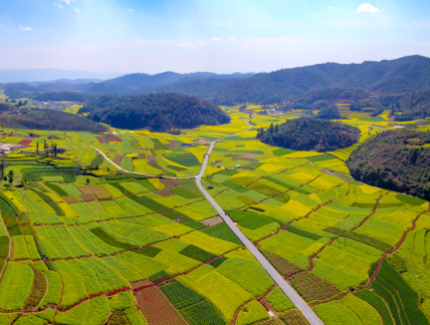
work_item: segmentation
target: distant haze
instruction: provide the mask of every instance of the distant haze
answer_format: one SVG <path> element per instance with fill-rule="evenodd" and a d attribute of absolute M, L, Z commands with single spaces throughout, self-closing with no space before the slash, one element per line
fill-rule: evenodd
<path fill-rule="evenodd" d="M 69 79 L 73 80 L 80 79 L 90 79 L 105 80 L 118 77 L 124 74 L 119 73 L 115 73 L 101 74 L 91 72 L 70 70 L 46 69 L 36 69 L 14 70 L 0 70 L 0 83 L 7 83 L 30 82 L 43 82 L 64 79 Z"/>

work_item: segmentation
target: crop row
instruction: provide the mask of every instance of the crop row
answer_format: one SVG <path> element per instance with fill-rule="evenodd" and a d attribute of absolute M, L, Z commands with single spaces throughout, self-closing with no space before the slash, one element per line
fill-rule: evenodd
<path fill-rule="evenodd" d="M 357 241 L 368 245 L 376 248 L 384 252 L 389 252 L 392 248 L 392 246 L 376 238 L 363 234 L 358 233 L 343 229 L 334 227 L 329 227 L 324 230 L 326 231 L 335 234 L 339 236 L 346 237 Z"/>

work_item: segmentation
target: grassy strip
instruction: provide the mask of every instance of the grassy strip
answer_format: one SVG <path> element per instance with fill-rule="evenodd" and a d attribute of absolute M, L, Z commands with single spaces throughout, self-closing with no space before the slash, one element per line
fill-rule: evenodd
<path fill-rule="evenodd" d="M 390 313 L 386 305 L 382 299 L 382 298 L 375 294 L 371 291 L 367 290 L 362 290 L 354 294 L 356 295 L 356 296 L 365 301 L 375 308 L 380 315 L 383 321 L 384 325 L 394 325 L 394 323 Z"/>
<path fill-rule="evenodd" d="M 280 318 L 288 324 L 291 325 L 310 325 L 299 310 L 295 309 L 295 310 L 290 311 L 282 315 Z"/>
<path fill-rule="evenodd" d="M 392 250 L 392 246 L 377 239 L 373 237 L 364 234 L 356 233 L 351 231 L 338 228 L 334 227 L 329 227 L 323 230 L 343 237 L 344 237 L 357 241 L 376 248 L 384 252 L 388 252 Z"/>
<path fill-rule="evenodd" d="M 181 309 L 200 302 L 204 300 L 205 298 L 199 294 L 187 287 L 181 283 L 173 280 L 171 280 L 169 284 L 163 285 L 160 288 L 170 301 L 177 309 Z"/>
<path fill-rule="evenodd" d="M 117 311 L 113 313 L 107 325 L 130 325 L 130 323 L 127 317 L 123 311 Z"/>
<path fill-rule="evenodd" d="M 406 316 L 410 324 L 429 324 L 429 322 L 421 310 L 418 305 L 419 297 L 417 293 L 413 291 L 405 281 L 386 260 L 384 260 L 379 274 L 376 279 L 377 281 L 393 294 L 397 302 L 398 307 L 401 306 L 400 313 L 401 316 L 407 315 Z"/>
<path fill-rule="evenodd" d="M 218 224 L 218 225 L 204 229 L 202 232 L 206 233 L 206 234 L 215 238 L 231 242 L 242 246 L 242 243 L 228 226 L 224 223 L 223 223 Z"/>
<path fill-rule="evenodd" d="M 183 255 L 191 258 L 194 259 L 203 263 L 208 261 L 216 257 L 216 255 L 210 253 L 193 245 L 189 245 L 180 251 L 179 253 Z"/>
<path fill-rule="evenodd" d="M 31 266 L 34 272 L 34 278 L 32 288 L 29 296 L 26 301 L 24 305 L 24 309 L 33 309 L 37 307 L 39 305 L 43 298 L 47 289 L 47 281 L 45 276 L 42 271 L 37 268 L 33 266 Z"/>

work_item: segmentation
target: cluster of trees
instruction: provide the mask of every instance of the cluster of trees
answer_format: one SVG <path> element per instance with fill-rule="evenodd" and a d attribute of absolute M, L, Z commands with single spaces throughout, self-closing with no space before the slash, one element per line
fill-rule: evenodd
<path fill-rule="evenodd" d="M 8 128 L 26 129 L 45 130 L 77 131 L 82 131 L 96 133 L 104 132 L 108 130 L 105 126 L 99 124 L 80 116 L 53 110 L 31 110 L 28 114 L 22 115 L 8 114 L 0 117 L 0 124 Z"/>
<path fill-rule="evenodd" d="M 360 132 L 357 128 L 336 122 L 304 117 L 302 118 L 287 121 L 283 124 L 274 126 L 273 124 L 266 130 L 260 129 L 256 138 L 262 142 L 274 146 L 289 148 L 295 150 L 315 150 L 320 152 L 337 150 L 336 149 L 348 147 L 358 142 L 360 136 Z"/>
<path fill-rule="evenodd" d="M 160 131 L 165 132 L 172 129 L 185 128 L 193 128 L 202 125 L 218 125 L 230 122 L 230 117 L 218 107 L 208 101 L 185 95 L 163 93 L 137 97 L 117 96 L 104 96 L 98 97 L 88 102 L 79 112 L 80 114 L 89 112 L 88 118 L 96 122 L 100 122 L 108 124 L 118 128 L 131 129 L 138 129 L 147 128 L 154 131 Z"/>
<path fill-rule="evenodd" d="M 430 200 L 430 149 L 422 146 L 430 143 L 430 133 L 401 129 L 403 130 L 388 131 L 378 135 L 366 141 L 355 150 L 347 161 L 347 165 L 353 177 L 363 182 L 390 190 L 401 192 L 420 197 L 427 200 Z"/>
<path fill-rule="evenodd" d="M 90 99 L 90 96 L 82 93 L 74 92 L 51 92 L 47 93 L 40 93 L 35 96 L 35 100 L 42 101 L 63 101 L 80 102 L 84 102 Z"/>
<path fill-rule="evenodd" d="M 430 113 L 430 89 L 426 89 L 424 90 L 414 91 L 406 93 L 394 95 L 381 96 L 379 100 L 381 105 L 384 109 L 390 109 L 391 115 L 395 116 L 395 121 L 405 121 L 417 119 L 422 118 L 426 118 Z"/>
<path fill-rule="evenodd" d="M 320 111 L 318 112 L 317 117 L 317 118 L 322 119 L 341 119 L 342 117 L 337 106 L 335 105 L 328 105 L 324 102 L 322 102 L 319 106 Z"/>

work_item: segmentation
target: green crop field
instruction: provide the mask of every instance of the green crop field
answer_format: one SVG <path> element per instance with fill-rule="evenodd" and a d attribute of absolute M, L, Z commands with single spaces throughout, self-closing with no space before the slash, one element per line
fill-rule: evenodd
<path fill-rule="evenodd" d="M 209 140 L 231 135 L 235 136 L 216 143 L 202 180 L 203 186 L 234 222 L 313 309 L 326 325 L 361 324 L 365 325 L 430 324 L 430 290 L 428 253 L 430 238 L 429 202 L 358 183 L 352 179 L 344 162 L 356 146 L 325 153 L 298 151 L 268 146 L 255 139 L 257 129 L 247 130 L 245 119 L 250 116 L 231 106 L 227 109 L 232 120 L 228 125 L 199 127 L 176 135 L 139 130 L 132 133 L 119 133 L 113 142 L 105 135 L 73 132 L 33 131 L 39 136 L 19 153 L 13 152 L 5 158 L 5 174 L 13 170 L 15 177 L 11 185 L 6 181 L 0 182 L 0 270 L 0 324 L 128 324 L 132 325 L 173 324 L 307 324 L 303 316 L 223 220 L 201 192 L 192 177 L 198 175 Z M 341 121 L 361 129 L 361 142 L 377 133 L 371 125 L 389 130 L 393 127 L 387 120 L 360 112 Z M 56 158 L 36 151 L 36 143 L 51 138 L 67 150 Z M 284 122 L 280 117 L 257 115 L 252 120 L 256 128 L 266 128 Z M 0 136 L 0 142 L 16 143 L 29 137 L 28 130 L 17 130 L 13 136 Z M 117 165 L 130 171 L 152 175 L 125 174 L 93 148 L 101 150 Z M 152 301 L 148 300 L 147 292 L 158 293 Z M 299 115 L 294 111 L 287 113 L 289 119 Z M 257 105 L 252 110 L 258 112 L 262 107 Z"/>

